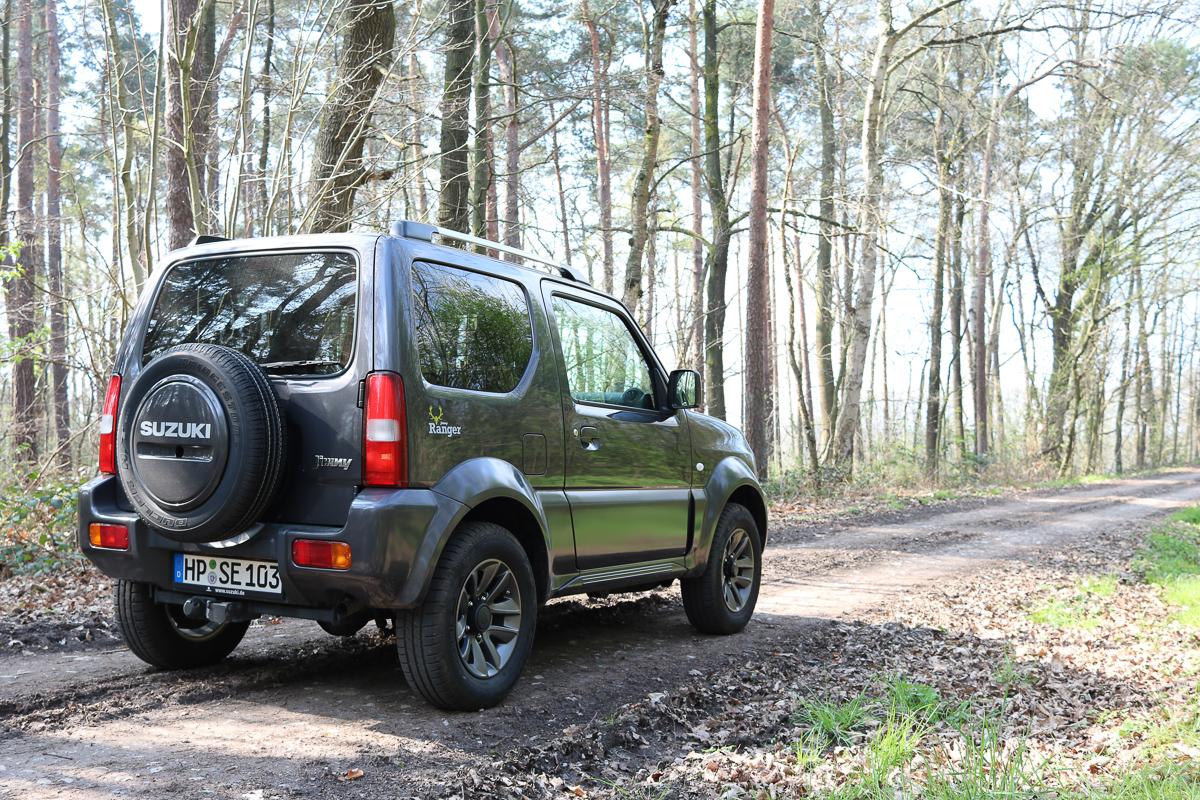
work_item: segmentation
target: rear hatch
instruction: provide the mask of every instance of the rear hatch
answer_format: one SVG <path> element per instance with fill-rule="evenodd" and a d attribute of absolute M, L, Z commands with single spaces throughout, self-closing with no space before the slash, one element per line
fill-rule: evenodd
<path fill-rule="evenodd" d="M 193 342 L 213 343 L 243 351 L 267 373 L 276 391 L 288 430 L 288 464 L 280 494 L 267 516 L 274 521 L 330 526 L 343 525 L 361 477 L 362 420 L 358 402 L 359 383 L 370 362 L 370 339 L 358 320 L 369 317 L 370 303 L 363 298 L 368 289 L 369 266 L 363 254 L 347 249 L 222 253 L 173 263 L 160 283 L 150 311 L 143 340 L 142 365 L 171 346 Z"/>

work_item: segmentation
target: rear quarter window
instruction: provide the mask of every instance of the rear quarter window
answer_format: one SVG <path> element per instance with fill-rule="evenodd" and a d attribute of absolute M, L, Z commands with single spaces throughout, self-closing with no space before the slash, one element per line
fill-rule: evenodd
<path fill-rule="evenodd" d="M 516 388 L 532 357 L 532 330 L 528 300 L 522 286 L 507 280 L 440 265 L 418 262 L 412 268 L 414 331 L 423 376 L 427 382 L 440 386 L 495 393 L 507 393 Z"/>
<path fill-rule="evenodd" d="M 357 292 L 357 260 L 350 252 L 317 252 L 239 255 L 182 262 L 171 267 L 160 288 L 144 338 L 143 359 L 147 361 L 168 348 L 183 343 L 212 343 L 240 350 L 268 371 L 284 374 L 334 374 L 343 371 L 351 358 L 354 338 Z"/>

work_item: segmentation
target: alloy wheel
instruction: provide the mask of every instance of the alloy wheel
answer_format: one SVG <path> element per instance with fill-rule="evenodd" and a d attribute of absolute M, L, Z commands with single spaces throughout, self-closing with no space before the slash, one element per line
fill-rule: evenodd
<path fill-rule="evenodd" d="M 456 637 L 459 655 L 468 672 L 477 678 L 486 679 L 497 675 L 509 661 L 516 646 L 522 616 L 521 595 L 515 575 L 507 565 L 495 558 L 480 563 L 469 572 L 462 587 L 456 615 Z"/>
<path fill-rule="evenodd" d="M 755 567 L 754 552 L 749 534 L 744 528 L 738 528 L 731 533 L 726 543 L 722 560 L 722 586 L 724 601 L 729 611 L 736 613 L 741 611 L 748 602 L 753 586 Z"/>

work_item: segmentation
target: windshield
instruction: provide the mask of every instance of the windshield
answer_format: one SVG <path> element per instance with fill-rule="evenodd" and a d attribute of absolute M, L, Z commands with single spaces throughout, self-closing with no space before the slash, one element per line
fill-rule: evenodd
<path fill-rule="evenodd" d="M 355 326 L 357 267 L 354 255 L 339 252 L 239 255 L 184 262 L 171 268 L 160 289 L 144 339 L 143 358 L 146 362 L 167 348 L 184 343 L 213 343 L 240 350 L 269 372 L 297 374 L 333 374 L 343 371 L 350 360 Z"/>

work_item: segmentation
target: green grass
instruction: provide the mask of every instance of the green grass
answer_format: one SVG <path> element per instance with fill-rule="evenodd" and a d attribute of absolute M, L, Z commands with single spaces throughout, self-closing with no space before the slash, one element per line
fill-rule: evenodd
<path fill-rule="evenodd" d="M 1169 521 L 1150 534 L 1134 561 L 1134 568 L 1147 583 L 1160 587 L 1164 600 L 1175 608 L 1173 618 L 1182 624 L 1192 627 L 1200 627 L 1200 507 L 1194 507 L 1173 514 Z"/>
<path fill-rule="evenodd" d="M 1200 771 L 1195 764 L 1168 764 L 1147 767 L 1128 774 L 1105 786 L 1063 795 L 1064 800 L 1200 800 Z"/>
<path fill-rule="evenodd" d="M 1012 798 L 1016 799 L 1045 797 L 1048 793 L 1040 767 L 1032 762 L 1024 742 L 1019 740 L 1010 745 L 1006 744 L 999 720 L 988 718 L 975 727 L 961 730 L 962 753 L 958 759 L 937 758 L 931 761 L 923 797 L 933 800 L 973 800 L 987 798 Z"/>
<path fill-rule="evenodd" d="M 1200 685 L 1191 702 L 1179 710 L 1162 706 L 1151 714 L 1127 720 L 1117 730 L 1122 739 L 1136 739 L 1140 749 L 1153 759 L 1178 757 L 1184 754 L 1177 746 L 1193 751 L 1200 748 L 1200 695 Z"/>
<path fill-rule="evenodd" d="M 797 722 L 808 728 L 807 734 L 813 738 L 810 744 L 821 743 L 820 750 L 828 746 L 847 745 L 854 741 L 858 733 L 866 727 L 871 720 L 872 703 L 864 694 L 860 694 L 844 703 L 832 703 L 821 700 L 809 700 L 804 702 L 796 716 Z"/>
<path fill-rule="evenodd" d="M 1075 594 L 1066 599 L 1053 599 L 1029 611 L 1027 616 L 1033 623 L 1049 625 L 1061 629 L 1075 629 L 1088 630 L 1096 628 L 1101 622 L 1104 603 L 1098 601 L 1114 596 L 1118 588 L 1118 579 L 1114 576 L 1106 575 L 1084 577 L 1077 582 Z"/>
<path fill-rule="evenodd" d="M 993 670 L 992 679 L 996 684 L 1008 689 L 1018 686 L 1027 686 L 1032 684 L 1036 677 L 1033 672 L 1023 669 L 1017 661 L 1010 654 L 1006 654 L 1003 661 Z"/>

